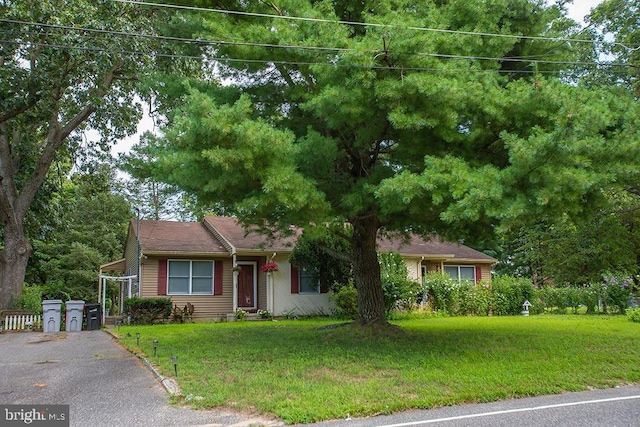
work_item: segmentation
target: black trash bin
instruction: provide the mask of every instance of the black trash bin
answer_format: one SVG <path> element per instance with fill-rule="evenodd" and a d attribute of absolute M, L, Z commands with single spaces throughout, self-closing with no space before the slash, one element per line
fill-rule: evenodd
<path fill-rule="evenodd" d="M 101 303 L 85 303 L 86 319 L 86 326 L 87 330 L 98 330 L 101 328 L 102 314 Z"/>

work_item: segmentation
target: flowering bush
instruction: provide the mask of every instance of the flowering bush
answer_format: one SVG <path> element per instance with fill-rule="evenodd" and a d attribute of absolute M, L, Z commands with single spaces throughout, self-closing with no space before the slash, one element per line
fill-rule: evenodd
<path fill-rule="evenodd" d="M 605 302 L 609 307 L 613 306 L 617 308 L 620 314 L 624 314 L 628 306 L 628 301 L 631 295 L 631 288 L 632 280 L 624 275 L 608 274 L 604 276 L 604 285 L 606 288 Z"/>
<path fill-rule="evenodd" d="M 432 309 L 453 315 L 457 313 L 457 308 L 459 304 L 458 291 L 460 287 L 460 283 L 456 280 L 451 279 L 450 275 L 440 272 L 429 272 L 423 279 L 423 284 L 424 290 L 428 295 L 428 301 Z"/>
<path fill-rule="evenodd" d="M 235 315 L 236 319 L 241 321 L 244 320 L 245 320 L 246 315 L 246 311 L 240 308 L 238 308 L 237 310 L 236 308 Z"/>
<path fill-rule="evenodd" d="M 272 314 L 267 310 L 263 309 L 259 309 L 257 312 L 259 316 L 263 319 L 270 319 L 272 318 Z"/>
<path fill-rule="evenodd" d="M 271 272 L 278 271 L 278 266 L 274 261 L 270 261 L 261 266 L 261 271 L 264 272 Z"/>
<path fill-rule="evenodd" d="M 388 252 L 378 254 L 378 259 L 380 266 L 384 301 L 387 314 L 396 308 L 406 309 L 410 308 L 416 303 L 420 290 L 418 284 L 408 279 L 407 267 L 399 253 Z"/>

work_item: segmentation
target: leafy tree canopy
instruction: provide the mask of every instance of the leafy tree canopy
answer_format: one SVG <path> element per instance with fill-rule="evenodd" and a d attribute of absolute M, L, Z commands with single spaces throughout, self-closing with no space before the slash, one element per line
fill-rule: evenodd
<path fill-rule="evenodd" d="M 562 9 L 539 0 L 449 1 L 330 1 L 284 0 L 276 2 L 223 1 L 218 6 L 241 13 L 195 12 L 185 16 L 198 39 L 224 41 L 202 51 L 205 58 L 216 65 L 216 71 L 225 84 L 197 85 L 185 82 L 182 103 L 176 101 L 154 155 L 158 177 L 195 195 L 204 204 L 222 204 L 246 222 L 284 226 L 332 221 L 351 224 L 350 246 L 361 323 L 384 323 L 384 303 L 375 243 L 379 230 L 438 234 L 470 242 L 493 232 L 496 226 L 509 229 L 543 217 L 585 214 L 603 200 L 603 191 L 638 174 L 639 130 L 637 103 L 626 91 L 612 86 L 588 90 L 570 80 L 586 70 L 583 60 L 596 49 L 572 47 L 576 24 L 562 15 Z"/>
<path fill-rule="evenodd" d="M 289 258 L 289 262 L 295 266 L 308 268 L 312 275 L 313 281 L 320 284 L 321 289 L 331 289 L 335 290 L 348 283 L 351 276 L 350 249 L 346 240 L 338 235 L 350 232 L 342 227 L 334 226 L 334 232 L 323 226 L 306 228 L 303 234 L 297 239 L 296 244 Z"/>
<path fill-rule="evenodd" d="M 603 43 L 603 52 L 607 54 L 612 61 L 628 64 L 628 67 L 617 68 L 610 78 L 614 81 L 622 81 L 635 91 L 636 97 L 640 95 L 640 85 L 638 79 L 640 72 L 640 3 L 636 0 L 605 0 L 592 11 L 588 18 L 589 22 L 601 30 L 600 36 Z"/>
<path fill-rule="evenodd" d="M 108 0 L 16 0 L 0 2 L 0 125 L 0 228 L 3 241 L 0 251 L 0 308 L 6 307 L 12 295 L 21 293 L 26 268 L 32 249 L 28 234 L 46 222 L 32 223 L 28 221 L 43 219 L 42 209 L 54 195 L 50 183 L 52 165 L 62 165 L 63 175 L 67 173 L 74 160 L 89 152 L 105 151 L 117 140 L 135 132 L 142 110 L 135 95 L 150 96 L 149 89 L 141 84 L 150 74 L 151 69 L 192 72 L 183 56 L 175 54 L 189 52 L 188 46 L 157 37 L 156 27 L 169 25 L 168 11 L 152 8 L 141 9 L 130 4 Z"/>

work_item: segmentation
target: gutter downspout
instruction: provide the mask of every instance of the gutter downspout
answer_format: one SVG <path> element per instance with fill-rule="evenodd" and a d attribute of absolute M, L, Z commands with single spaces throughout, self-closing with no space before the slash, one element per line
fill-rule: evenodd
<path fill-rule="evenodd" d="M 237 271 L 233 271 L 232 279 L 233 283 L 233 313 L 234 317 L 238 307 L 238 303 L 237 305 L 238 297 L 238 273 Z M 234 269 L 237 265 L 237 258 L 235 248 L 232 254 L 232 265 Z"/>

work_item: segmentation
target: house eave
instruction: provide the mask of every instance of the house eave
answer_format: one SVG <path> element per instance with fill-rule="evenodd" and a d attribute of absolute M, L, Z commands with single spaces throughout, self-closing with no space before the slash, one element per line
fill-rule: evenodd
<path fill-rule="evenodd" d="M 216 237 L 229 252 L 232 256 L 237 253 L 237 248 L 214 226 L 205 219 L 204 218 L 203 222 L 204 227 Z"/>
<path fill-rule="evenodd" d="M 453 257 L 455 258 L 448 259 L 447 262 L 459 262 L 472 264 L 487 264 L 489 265 L 494 264 L 498 261 L 494 259 L 485 259 L 463 258 L 457 258 Z"/>
<path fill-rule="evenodd" d="M 179 251 L 174 250 L 170 251 L 144 251 L 144 253 L 141 252 L 141 256 L 148 257 L 150 256 L 155 257 L 168 257 L 173 256 L 182 258 L 195 257 L 228 257 L 232 255 L 227 252 L 215 252 L 183 251 Z"/>
<path fill-rule="evenodd" d="M 114 271 L 125 272 L 126 260 L 127 259 L 123 258 L 118 260 L 105 264 L 101 265 L 100 266 L 100 274 L 104 271 Z"/>

